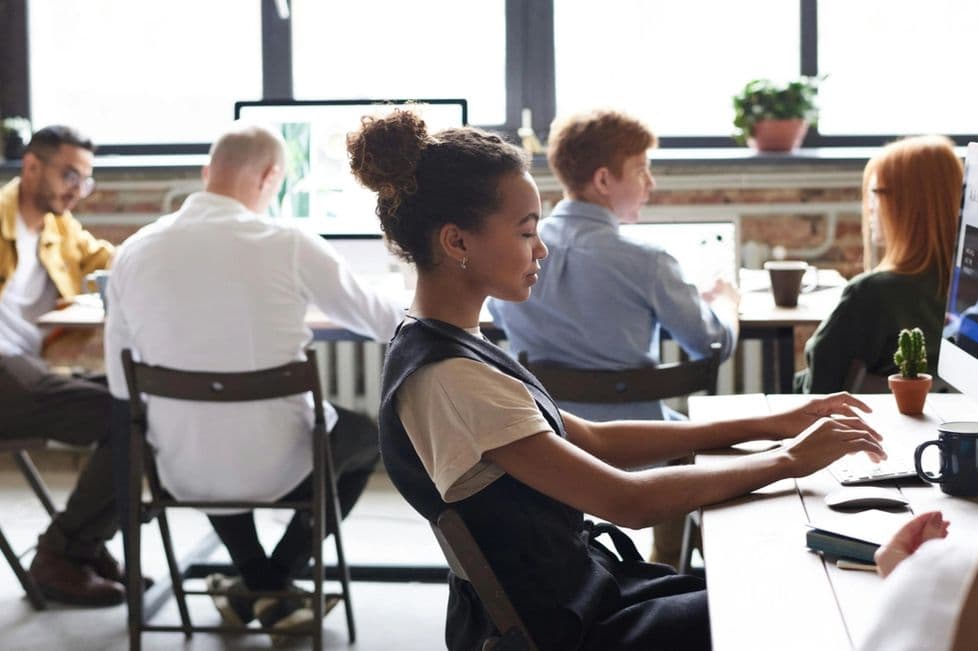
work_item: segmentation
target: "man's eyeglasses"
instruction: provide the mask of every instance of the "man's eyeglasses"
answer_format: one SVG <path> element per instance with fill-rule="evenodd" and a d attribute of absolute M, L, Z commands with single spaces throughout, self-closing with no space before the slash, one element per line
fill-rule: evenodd
<path fill-rule="evenodd" d="M 77 188 L 79 193 L 79 197 L 83 199 L 89 196 L 94 189 L 95 181 L 92 176 L 83 176 L 76 170 L 69 166 L 62 166 L 60 172 L 61 180 L 70 188 Z M 46 158 L 37 156 L 45 165 L 51 165 Z"/>
<path fill-rule="evenodd" d="M 91 176 L 82 176 L 79 172 L 74 169 L 69 167 L 64 167 L 61 172 L 61 179 L 68 187 L 77 188 L 79 193 L 79 198 L 85 198 L 91 194 L 95 185 L 95 179 Z"/>

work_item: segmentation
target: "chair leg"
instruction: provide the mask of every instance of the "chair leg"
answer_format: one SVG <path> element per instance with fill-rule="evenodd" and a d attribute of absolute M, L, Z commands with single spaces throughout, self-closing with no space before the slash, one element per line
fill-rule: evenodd
<path fill-rule="evenodd" d="M 688 574 L 690 571 L 692 554 L 694 547 L 694 536 L 699 527 L 698 521 L 699 517 L 698 511 L 687 514 L 685 520 L 680 557 L 680 562 L 678 570 L 679 574 Z"/>
<path fill-rule="evenodd" d="M 321 507 L 314 507 L 314 519 L 313 574 L 313 614 L 312 647 L 313 651 L 322 651 L 323 646 L 322 631 L 324 612 L 324 575 L 322 546 L 325 533 L 325 523 Z"/>
<path fill-rule="evenodd" d="M 141 433 L 133 431 L 130 441 L 127 486 L 128 490 L 127 519 L 126 523 L 128 543 L 126 550 L 128 624 L 130 644 L 130 651 L 140 651 L 143 619 L 144 593 L 142 583 L 141 558 L 141 531 L 143 451 L 143 441 Z"/>
<path fill-rule="evenodd" d="M 38 471 L 26 451 L 20 450 L 13 453 L 13 457 L 21 472 L 42 504 L 49 515 L 53 516 L 57 513 L 51 496 Z"/>
<path fill-rule="evenodd" d="M 347 622 L 349 642 L 354 643 L 356 639 L 355 625 L 351 600 L 350 581 L 350 572 L 345 557 L 340 530 L 338 501 L 334 489 L 333 494 L 334 508 L 337 514 L 336 523 L 336 528 L 333 534 L 337 557 L 338 569 L 341 583 Z"/>
<path fill-rule="evenodd" d="M 192 639 L 193 630 L 186 601 L 186 595 L 183 584 L 183 577 L 173 549 L 172 540 L 165 509 L 162 509 L 157 517 L 161 538 L 170 572 L 173 592 L 177 603 L 182 626 L 186 640 Z"/>
<path fill-rule="evenodd" d="M 44 610 L 46 607 L 46 601 L 39 588 L 28 572 L 24 570 L 19 559 L 13 550 L 8 540 L 0 528 L 0 550 L 17 577 L 31 603 L 35 610 Z"/>
<path fill-rule="evenodd" d="M 313 554 L 313 614 L 312 647 L 313 651 L 322 651 L 322 622 L 324 607 L 323 585 L 324 581 L 323 554 L 323 544 L 326 533 L 324 484 L 325 478 L 324 468 L 325 464 L 324 455 L 328 453 L 327 447 L 322 438 L 318 436 L 314 438 L 314 475 L 312 496 L 313 536 L 312 546 Z M 344 602 L 345 609 L 349 608 L 348 604 Z"/>
<path fill-rule="evenodd" d="M 325 510 L 325 498 L 329 500 L 329 510 L 333 511 L 335 528 L 333 534 L 336 551 L 339 577 L 341 583 L 348 630 L 348 637 L 351 644 L 356 641 L 356 634 L 351 597 L 349 568 L 346 561 L 342 542 L 341 525 L 341 511 L 338 499 L 332 455 L 328 445 L 324 445 L 324 469 L 325 474 L 327 495 L 320 494 L 320 499 L 317 503 L 317 511 Z M 321 541 L 317 548 L 322 549 Z"/>

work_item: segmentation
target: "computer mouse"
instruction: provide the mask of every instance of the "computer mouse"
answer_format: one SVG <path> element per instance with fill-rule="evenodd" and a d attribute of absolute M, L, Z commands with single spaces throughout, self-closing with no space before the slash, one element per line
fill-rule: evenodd
<path fill-rule="evenodd" d="M 885 508 L 906 508 L 909 504 L 908 500 L 901 494 L 895 490 L 881 487 L 863 486 L 856 487 L 845 487 L 827 494 L 824 499 L 830 508 L 843 510 Z"/>

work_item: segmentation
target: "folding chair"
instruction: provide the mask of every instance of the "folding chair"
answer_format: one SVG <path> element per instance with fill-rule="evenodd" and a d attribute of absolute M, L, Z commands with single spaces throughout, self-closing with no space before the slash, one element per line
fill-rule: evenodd
<path fill-rule="evenodd" d="M 264 627 L 192 626 L 185 595 L 213 595 L 217 592 L 186 590 L 183 585 L 185 575 L 178 569 L 165 510 L 170 508 L 305 509 L 313 513 L 313 534 L 312 599 L 314 622 L 311 632 L 291 633 L 311 636 L 314 650 L 322 650 L 323 588 L 324 575 L 322 547 L 328 511 L 337 527 L 333 533 L 347 624 L 349 641 L 355 642 L 355 628 L 350 598 L 349 573 L 342 545 L 339 508 L 332 455 L 328 444 L 322 400 L 314 351 L 306 350 L 307 360 L 273 368 L 249 372 L 211 372 L 185 371 L 134 362 L 130 349 L 122 350 L 122 359 L 128 386 L 131 424 L 128 477 L 128 525 L 127 566 L 130 650 L 139 651 L 142 632 L 182 632 L 189 639 L 193 632 L 230 633 L 272 633 L 273 629 Z M 312 392 L 315 409 L 315 420 L 311 435 L 311 450 L 313 457 L 313 495 L 310 501 L 277 502 L 259 501 L 185 501 L 173 499 L 160 483 L 153 456 L 146 443 L 147 415 L 142 396 L 148 395 L 188 401 L 235 402 L 278 398 Z M 151 625 L 145 621 L 140 558 L 140 524 L 157 518 L 180 615 L 181 625 Z M 295 594 L 282 591 L 252 591 L 251 595 L 281 597 Z M 144 467 L 150 495 L 149 501 L 143 501 L 142 490 Z"/>
<path fill-rule="evenodd" d="M 0 441 L 0 453 L 11 453 L 19 469 L 48 514 L 53 517 L 56 511 L 51 497 L 27 451 L 46 447 L 46 440 L 42 438 Z M 34 547 L 20 555 L 16 554 L 2 530 L 0 528 L 0 549 L 18 579 L 33 607 L 37 610 L 46 609 L 46 601 L 36 583 L 20 562 L 20 558 Z"/>
<path fill-rule="evenodd" d="M 454 509 L 445 509 L 431 526 L 453 573 L 461 579 L 470 582 L 501 636 L 486 642 L 481 651 L 536 651 L 536 647 L 526 627 L 471 533 L 459 514 Z"/>
<path fill-rule="evenodd" d="M 585 369 L 563 367 L 550 362 L 529 362 L 526 352 L 519 352 L 518 361 L 539 380 L 556 401 L 613 404 L 652 401 L 684 396 L 703 391 L 713 396 L 716 392 L 721 347 L 720 343 L 712 343 L 711 354 L 703 359 L 621 370 Z M 685 524 L 678 572 L 689 573 L 695 532 L 699 529 L 699 512 L 688 514 Z"/>

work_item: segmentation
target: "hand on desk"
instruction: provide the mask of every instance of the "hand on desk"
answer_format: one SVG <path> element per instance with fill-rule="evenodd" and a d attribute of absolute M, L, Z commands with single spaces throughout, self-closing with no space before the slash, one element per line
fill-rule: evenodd
<path fill-rule="evenodd" d="M 703 299 L 709 304 L 711 308 L 725 323 L 737 325 L 739 321 L 739 309 L 741 298 L 739 290 L 732 284 L 721 278 L 716 278 L 712 287 L 701 294 Z M 734 334 L 736 339 L 737 330 Z"/>
<path fill-rule="evenodd" d="M 792 432 L 802 432 L 785 443 L 785 451 L 794 467 L 794 476 L 805 476 L 822 468 L 846 454 L 865 452 L 876 463 L 888 457 L 880 444 L 883 437 L 860 417 L 855 408 L 868 412 L 872 410 L 866 404 L 847 393 L 842 392 L 810 401 L 800 407 L 772 416 L 770 421 L 779 431 L 782 436 Z"/>
<path fill-rule="evenodd" d="M 739 305 L 741 299 L 741 295 L 738 289 L 734 285 L 722 278 L 718 277 L 711 288 L 706 290 L 701 293 L 703 299 L 711 305 L 715 303 L 726 304 L 731 306 L 736 309 Z"/>
<path fill-rule="evenodd" d="M 764 438 L 782 438 L 793 435 L 808 428 L 820 418 L 837 416 L 852 417 L 862 420 L 860 412 L 869 413 L 873 411 L 867 404 L 846 392 L 840 392 L 811 400 L 794 409 L 775 414 L 768 419 L 771 429 Z M 863 422 L 862 426 L 875 432 L 869 425 Z"/>
<path fill-rule="evenodd" d="M 874 558 L 876 562 L 878 573 L 884 577 L 888 576 L 898 564 L 911 555 L 926 541 L 946 537 L 948 529 L 949 522 L 945 521 L 940 511 L 933 511 L 918 515 L 901 527 L 890 541 L 881 546 L 875 553 Z"/>

